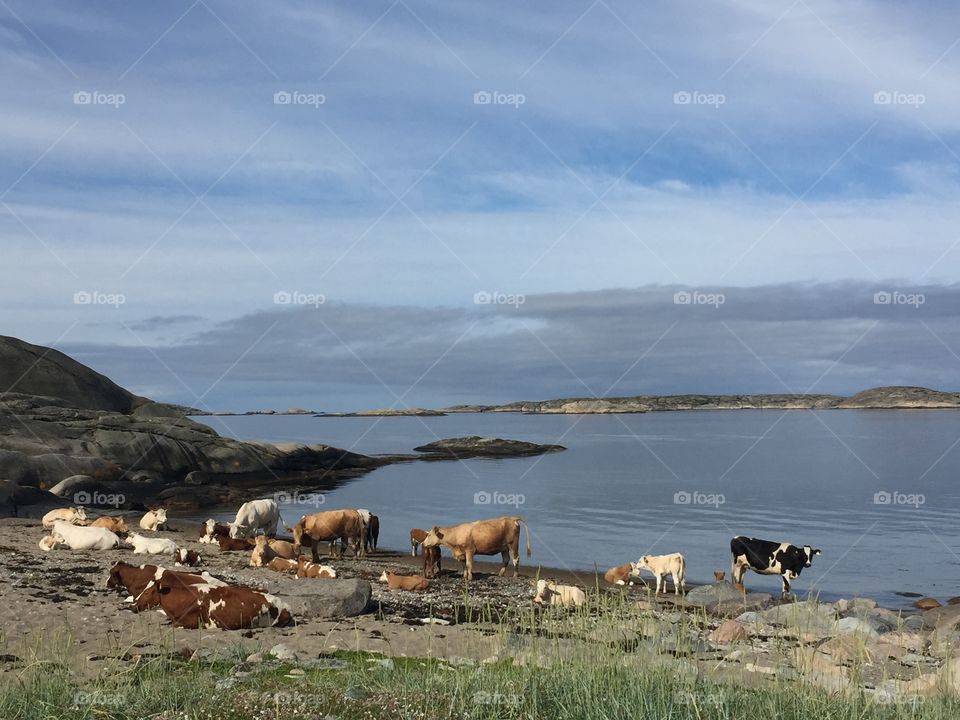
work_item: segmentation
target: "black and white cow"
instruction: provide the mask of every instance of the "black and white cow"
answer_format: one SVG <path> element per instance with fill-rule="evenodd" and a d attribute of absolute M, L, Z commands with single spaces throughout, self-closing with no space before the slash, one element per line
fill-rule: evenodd
<path fill-rule="evenodd" d="M 748 568 L 759 574 L 780 574 L 783 586 L 782 593 L 786 596 L 790 590 L 790 581 L 799 576 L 803 568 L 810 567 L 814 556 L 821 554 L 821 550 L 812 548 L 808 545 L 799 547 L 786 543 L 780 543 L 741 536 L 732 538 L 730 545 L 732 557 L 731 573 L 733 584 L 742 585 L 743 576 Z"/>

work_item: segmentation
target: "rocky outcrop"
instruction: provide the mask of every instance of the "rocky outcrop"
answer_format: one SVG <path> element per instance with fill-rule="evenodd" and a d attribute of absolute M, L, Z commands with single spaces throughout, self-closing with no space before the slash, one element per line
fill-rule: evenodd
<path fill-rule="evenodd" d="M 436 417 L 447 415 L 442 411 L 419 408 L 387 408 L 364 411 L 352 412 L 336 412 L 316 413 L 313 417 Z"/>
<path fill-rule="evenodd" d="M 496 412 L 513 412 L 547 414 L 602 414 L 702 410 L 769 409 L 899 409 L 922 408 L 960 408 L 960 393 L 942 392 L 919 387 L 884 387 L 867 390 L 850 397 L 822 394 L 680 395 L 649 395 L 602 398 L 571 398 L 540 401 L 522 401 L 499 405 L 459 405 L 442 409 L 447 413 Z"/>
<path fill-rule="evenodd" d="M 470 436 L 440 440 L 414 448 L 415 452 L 422 453 L 421 459 L 461 459 L 477 457 L 508 457 L 529 456 L 565 450 L 563 446 L 476 436 Z"/>

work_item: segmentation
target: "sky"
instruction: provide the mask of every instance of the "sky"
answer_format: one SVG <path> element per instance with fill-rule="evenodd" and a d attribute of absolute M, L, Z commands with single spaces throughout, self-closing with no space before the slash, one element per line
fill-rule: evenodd
<path fill-rule="evenodd" d="M 0 0 L 0 130 L 0 239 L 3 249 L 0 332 L 61 349 L 132 390 L 156 399 L 218 409 L 305 407 L 330 411 L 581 396 L 692 392 L 855 392 L 876 385 L 909 384 L 956 390 L 960 359 L 960 95 L 960 33 L 950 4 L 825 0 L 631 3 L 620 0 L 539 3 L 442 1 L 85 3 Z"/>

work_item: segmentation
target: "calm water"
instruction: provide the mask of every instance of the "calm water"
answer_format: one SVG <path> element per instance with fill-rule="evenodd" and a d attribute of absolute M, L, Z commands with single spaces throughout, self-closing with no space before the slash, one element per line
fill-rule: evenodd
<path fill-rule="evenodd" d="M 714 568 L 729 571 L 729 538 L 737 534 L 818 546 L 824 553 L 793 585 L 798 594 L 814 590 L 829 598 L 862 593 L 892 607 L 905 604 L 894 592 L 908 590 L 945 598 L 960 594 L 960 487 L 960 411 L 706 411 L 613 416 L 537 416 L 514 414 L 472 414 L 430 418 L 313 418 L 304 416 L 200 418 L 222 434 L 246 440 L 322 442 L 364 453 L 410 452 L 414 446 L 440 438 L 479 434 L 565 445 L 569 450 L 536 458 L 407 463 L 379 469 L 326 495 L 324 508 L 369 507 L 381 517 L 381 546 L 406 549 L 408 529 L 506 514 L 523 514 L 533 531 L 533 564 L 583 570 L 623 563 L 646 553 L 684 552 L 691 582 L 710 581 Z M 778 578 L 747 575 L 748 588 L 777 592 Z M 284 506 L 284 519 L 291 522 L 312 507 Z"/>

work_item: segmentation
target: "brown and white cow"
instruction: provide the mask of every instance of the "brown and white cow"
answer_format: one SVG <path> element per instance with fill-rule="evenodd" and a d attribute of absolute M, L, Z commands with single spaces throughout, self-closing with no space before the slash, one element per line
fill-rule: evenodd
<path fill-rule="evenodd" d="M 278 598 L 265 592 L 237 586 L 215 586 L 208 584 L 187 585 L 171 580 L 164 574 L 155 584 L 160 601 L 160 607 L 173 625 L 186 628 L 220 628 L 226 630 L 269 627 L 283 627 L 293 623 L 293 616 L 288 606 Z"/>
<path fill-rule="evenodd" d="M 58 508 L 50 511 L 45 514 L 42 519 L 42 524 L 44 528 L 49 529 L 53 527 L 56 522 L 61 521 L 77 525 L 85 523 L 87 519 L 84 508 L 80 507 L 73 507 L 69 508 Z"/>
<path fill-rule="evenodd" d="M 126 523 L 124 518 L 112 516 L 101 516 L 92 521 L 89 526 L 92 527 L 100 527 L 105 528 L 119 535 L 129 534 L 130 531 Z"/>
<path fill-rule="evenodd" d="M 124 587 L 130 595 L 128 601 L 133 603 L 133 610 L 137 612 L 161 605 L 158 591 L 158 585 L 161 580 L 165 580 L 169 585 L 187 586 L 200 585 L 213 587 L 226 586 L 224 582 L 205 572 L 200 574 L 172 571 L 161 566 L 151 565 L 134 566 L 124 562 L 118 562 L 111 569 L 107 584 L 109 588 Z"/>
<path fill-rule="evenodd" d="M 409 576 L 396 574 L 385 570 L 380 577 L 378 581 L 386 583 L 389 590 L 403 590 L 419 592 L 429 589 L 430 583 L 426 578 L 418 575 Z"/>
<path fill-rule="evenodd" d="M 473 559 L 475 555 L 490 555 L 501 554 L 502 566 L 499 572 L 500 577 L 505 574 L 508 562 L 512 562 L 514 569 L 514 577 L 518 574 L 519 558 L 520 527 L 527 524 L 521 518 L 514 515 L 470 522 L 446 528 L 434 527 L 422 543 L 424 549 L 446 545 L 455 559 L 464 562 L 464 578 L 471 581 L 473 572 Z M 527 526 L 527 542 L 526 551 L 528 558 L 531 553 L 529 528 Z"/>
<path fill-rule="evenodd" d="M 319 542 L 330 541 L 330 554 L 341 558 L 343 554 L 343 548 L 347 543 L 352 547 L 354 558 L 364 557 L 364 549 L 366 526 L 363 517 L 356 509 L 329 510 L 303 516 L 292 529 L 293 543 L 299 553 L 300 546 L 309 545 L 314 563 L 319 561 Z M 335 546 L 338 539 L 341 543 L 339 555 L 335 554 Z"/>
<path fill-rule="evenodd" d="M 298 578 L 308 578 L 335 579 L 337 574 L 334 568 L 330 566 L 307 561 L 304 555 L 299 555 L 297 562 L 297 566 L 296 573 Z"/>
<path fill-rule="evenodd" d="M 299 565 L 297 561 L 285 559 L 280 557 L 273 557 L 264 567 L 277 572 L 297 573 Z"/>
<path fill-rule="evenodd" d="M 631 563 L 626 564 L 609 568 L 604 575 L 604 579 L 607 583 L 621 585 L 633 584 L 630 579 L 633 572 L 633 567 Z"/>
<path fill-rule="evenodd" d="M 217 544 L 217 537 L 229 537 L 230 528 L 228 525 L 216 522 L 213 518 L 206 520 L 200 527 L 198 542 L 206 544 Z"/>
<path fill-rule="evenodd" d="M 632 564 L 633 574 L 639 577 L 641 570 L 648 570 L 656 576 L 656 588 L 655 593 L 659 593 L 666 586 L 665 579 L 667 575 L 672 575 L 676 595 L 683 593 L 685 581 L 685 558 L 680 552 L 660 556 L 646 555 L 639 558 L 637 562 Z"/>
<path fill-rule="evenodd" d="M 535 603 L 541 604 L 545 603 L 552 606 L 579 607 L 586 603 L 586 593 L 580 588 L 568 585 L 559 585 L 551 580 L 539 579 L 536 586 L 536 593 L 533 599 Z"/>
<path fill-rule="evenodd" d="M 255 541 L 252 539 L 240 538 L 242 539 L 235 539 L 228 536 L 216 536 L 216 541 L 220 548 L 221 552 L 240 551 L 248 551 L 255 547 Z"/>
<path fill-rule="evenodd" d="M 197 551 L 179 548 L 174 553 L 175 566 L 199 566 L 202 562 L 201 556 Z"/>

